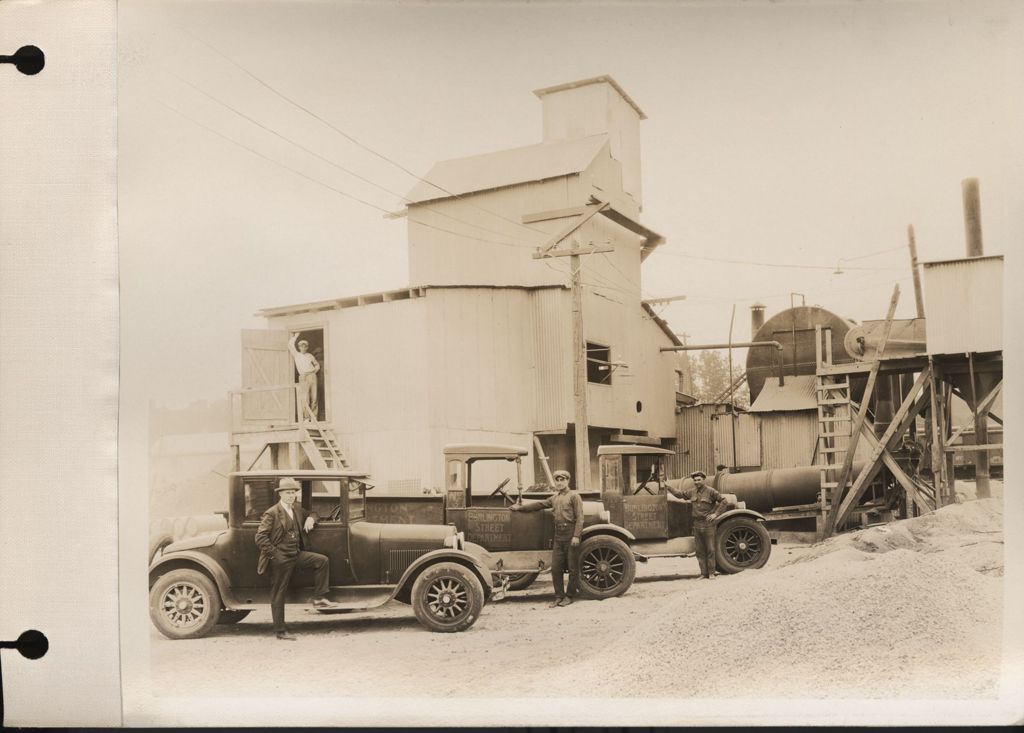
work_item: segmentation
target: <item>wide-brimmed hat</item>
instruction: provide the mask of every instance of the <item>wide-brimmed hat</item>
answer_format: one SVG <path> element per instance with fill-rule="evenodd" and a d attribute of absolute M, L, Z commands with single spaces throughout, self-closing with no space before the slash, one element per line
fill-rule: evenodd
<path fill-rule="evenodd" d="M 299 483 L 293 479 L 288 477 L 280 479 L 278 486 L 275 488 L 275 492 L 290 490 L 300 491 L 301 487 Z"/>

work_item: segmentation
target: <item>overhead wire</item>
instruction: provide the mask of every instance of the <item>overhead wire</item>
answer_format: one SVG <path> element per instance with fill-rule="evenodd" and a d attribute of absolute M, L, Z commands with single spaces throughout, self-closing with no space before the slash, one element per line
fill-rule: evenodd
<path fill-rule="evenodd" d="M 389 189 L 362 175 L 333 161 L 317 152 L 286 136 L 211 94 L 197 85 L 168 69 L 163 70 L 181 82 L 214 102 L 262 129 L 339 170 L 382 191 L 408 203 L 412 201 L 402 194 Z M 426 204 L 424 208 L 437 215 L 477 229 L 502 236 L 514 236 L 472 223 L 450 215 Z M 533 243 L 526 240 L 515 238 L 523 243 L 524 247 L 534 247 L 539 246 L 539 242 Z"/>
<path fill-rule="evenodd" d="M 283 100 L 314 118 L 361 149 L 392 165 L 413 178 L 427 184 L 452 197 L 459 199 L 463 197 L 438 184 L 418 175 L 396 161 L 366 145 L 348 133 L 339 128 L 310 109 L 281 92 L 237 61 L 218 49 L 207 41 L 187 29 L 179 27 L 186 33 L 240 70 L 262 86 Z M 544 234 L 540 230 L 534 229 L 521 222 L 467 201 L 472 206 L 484 212 L 502 219 L 536 234 Z"/>

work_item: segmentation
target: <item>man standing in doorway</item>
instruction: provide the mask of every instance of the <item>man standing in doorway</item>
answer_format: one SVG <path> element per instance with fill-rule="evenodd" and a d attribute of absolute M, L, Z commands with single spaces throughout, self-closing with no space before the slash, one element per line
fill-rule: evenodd
<path fill-rule="evenodd" d="M 692 501 L 693 528 L 696 547 L 696 552 L 702 578 L 707 579 L 717 576 L 715 553 L 715 521 L 720 513 L 727 507 L 728 501 L 712 486 L 706 483 L 706 475 L 701 471 L 696 471 L 690 474 L 694 487 L 689 493 L 684 489 L 675 489 L 669 486 L 669 491 L 678 498 Z"/>
<path fill-rule="evenodd" d="M 552 475 L 557 493 L 548 499 L 521 504 L 514 504 L 509 508 L 513 511 L 538 511 L 545 508 L 552 509 L 554 528 L 551 568 L 553 584 L 556 598 L 550 607 L 560 607 L 572 604 L 578 592 L 578 551 L 584 518 L 583 506 L 580 496 L 569 488 L 570 473 L 565 470 L 557 470 Z M 567 569 L 569 574 L 568 591 L 565 590 L 563 576 Z"/>
<path fill-rule="evenodd" d="M 317 374 L 320 369 L 320 365 L 316 358 L 309 351 L 309 343 L 304 339 L 296 342 L 300 333 L 294 333 L 291 338 L 288 345 L 293 358 L 298 375 L 299 421 L 304 422 L 308 420 L 304 407 L 308 407 L 313 416 L 318 415 L 318 399 Z"/>
<path fill-rule="evenodd" d="M 322 554 L 306 551 L 303 537 L 314 529 L 317 519 L 315 513 L 306 517 L 300 504 L 296 503 L 301 487 L 293 478 L 282 478 L 275 490 L 280 500 L 264 513 L 255 536 L 256 543 L 260 550 L 257 572 L 261 575 L 269 562 L 271 570 L 271 606 L 274 631 L 278 639 L 291 641 L 296 638 L 286 629 L 284 621 L 285 599 L 290 580 L 295 570 L 310 568 L 315 571 L 315 586 L 311 603 L 316 610 L 332 609 L 336 606 L 326 598 L 329 588 L 329 559 Z"/>

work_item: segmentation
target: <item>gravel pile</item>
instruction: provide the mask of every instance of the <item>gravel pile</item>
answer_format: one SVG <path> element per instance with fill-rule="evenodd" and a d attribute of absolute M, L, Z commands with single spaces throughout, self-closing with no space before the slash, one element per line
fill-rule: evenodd
<path fill-rule="evenodd" d="M 950 506 L 930 515 L 844 535 L 808 549 L 799 559 L 773 569 L 678 585 L 679 589 L 659 600 L 658 610 L 637 617 L 631 632 L 555 672 L 555 678 L 575 679 L 581 696 L 861 698 L 955 698 L 994 697 L 998 692 L 1002 613 L 1002 513 L 997 499 Z"/>

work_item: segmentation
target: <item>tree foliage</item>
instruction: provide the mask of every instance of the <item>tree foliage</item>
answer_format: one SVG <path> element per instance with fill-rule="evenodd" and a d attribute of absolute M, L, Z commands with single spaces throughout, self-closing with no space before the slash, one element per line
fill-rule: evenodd
<path fill-rule="evenodd" d="M 702 402 L 709 402 L 717 398 L 728 401 L 727 391 L 730 383 L 728 352 L 706 350 L 689 357 L 691 365 L 696 396 Z M 749 391 L 745 383 L 736 390 L 733 398 L 738 406 L 749 406 Z M 745 364 L 739 362 L 734 355 L 733 370 L 732 375 L 734 380 L 745 372 Z"/>

